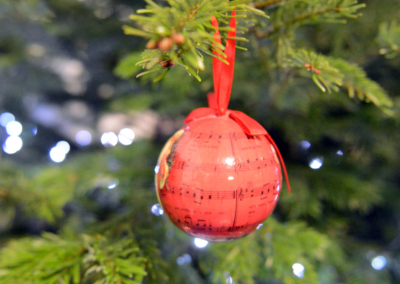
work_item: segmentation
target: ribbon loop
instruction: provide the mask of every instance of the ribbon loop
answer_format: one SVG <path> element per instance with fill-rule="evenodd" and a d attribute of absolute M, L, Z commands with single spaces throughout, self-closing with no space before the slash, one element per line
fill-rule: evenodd
<path fill-rule="evenodd" d="M 227 113 L 231 119 L 235 120 L 237 124 L 241 127 L 246 134 L 250 136 L 266 136 L 266 137 L 273 147 L 278 157 L 287 183 L 287 184 L 289 194 L 291 190 L 286 168 L 284 161 L 278 148 L 273 140 L 266 130 L 256 121 L 242 112 L 236 111 L 228 110 L 228 106 L 231 92 L 234 70 L 235 50 L 236 41 L 232 38 L 236 37 L 236 18 L 234 17 L 230 21 L 230 29 L 224 54 L 226 61 L 230 64 L 226 64 L 217 58 L 213 57 L 213 69 L 214 93 L 210 93 L 207 95 L 209 108 L 199 108 L 192 111 L 185 120 L 184 122 L 187 123 L 196 119 L 212 115 L 218 116 Z M 214 34 L 214 41 L 221 45 L 221 37 L 219 31 L 217 19 L 212 15 L 212 25 L 216 30 Z M 219 57 L 222 55 L 214 50 L 214 54 Z M 232 16 L 236 15 L 235 9 L 232 13 Z"/>
<path fill-rule="evenodd" d="M 227 43 L 226 44 L 224 53 L 226 61 L 230 64 L 227 64 L 217 58 L 213 57 L 213 67 L 214 89 L 217 99 L 218 109 L 220 115 L 224 114 L 228 108 L 232 85 L 233 80 L 235 56 L 236 40 L 232 39 L 232 38 L 236 37 L 236 18 L 232 17 L 230 21 Z M 217 43 L 221 44 L 221 37 L 219 32 L 217 19 L 212 15 L 212 26 L 217 30 L 214 34 L 214 39 Z M 234 9 L 232 12 L 232 16 L 236 16 L 236 12 Z M 220 54 L 214 51 L 215 56 L 220 56 Z"/>

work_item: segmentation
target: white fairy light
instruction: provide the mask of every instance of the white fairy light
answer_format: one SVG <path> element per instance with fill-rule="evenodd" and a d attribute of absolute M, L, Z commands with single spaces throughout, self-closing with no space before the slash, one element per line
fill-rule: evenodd
<path fill-rule="evenodd" d="M 59 141 L 56 145 L 55 147 L 61 148 L 64 152 L 65 154 L 69 153 L 70 149 L 70 146 L 68 142 L 64 141 Z"/>
<path fill-rule="evenodd" d="M 293 268 L 293 273 L 296 277 L 301 278 L 305 277 L 304 276 L 305 269 L 303 265 L 299 263 L 295 263 L 294 265 L 293 263 L 292 270 Z"/>
<path fill-rule="evenodd" d="M 133 142 L 135 138 L 135 134 L 134 131 L 128 128 L 123 128 L 125 129 L 121 129 L 118 135 L 118 139 L 121 144 L 124 145 L 131 145 Z"/>
<path fill-rule="evenodd" d="M 208 241 L 198 238 L 195 238 L 194 241 L 195 246 L 198 248 L 204 248 L 208 245 Z"/>
<path fill-rule="evenodd" d="M 164 211 L 161 205 L 159 204 L 155 204 L 151 207 L 151 211 L 154 215 L 159 216 L 163 215 L 164 213 Z"/>
<path fill-rule="evenodd" d="M 314 169 L 318 169 L 322 167 L 323 163 L 323 158 L 321 157 L 316 157 L 311 160 L 309 164 L 310 168 Z"/>
<path fill-rule="evenodd" d="M 22 147 L 23 146 L 23 142 L 21 138 L 17 136 L 11 136 L 7 138 L 3 144 L 3 151 L 8 154 L 14 154 L 19 151 Z"/>
<path fill-rule="evenodd" d="M 107 133 L 103 133 L 100 140 L 103 145 L 107 147 L 107 146 L 111 146 L 112 147 L 116 146 L 118 142 L 118 138 L 116 134 L 113 132 L 105 132 Z"/>
<path fill-rule="evenodd" d="M 115 178 L 116 179 L 112 179 L 107 186 L 108 189 L 113 189 L 119 184 L 119 180 Z"/>
<path fill-rule="evenodd" d="M 6 127 L 8 123 L 15 120 L 15 119 L 14 115 L 8 112 L 5 112 L 0 115 L 0 124 L 4 127 Z"/>
<path fill-rule="evenodd" d="M 63 161 L 65 159 L 66 155 L 65 150 L 61 147 L 54 147 L 50 150 L 49 154 L 50 158 L 53 162 L 59 163 Z"/>
<path fill-rule="evenodd" d="M 381 270 L 386 266 L 387 262 L 386 258 L 383 256 L 376 256 L 371 262 L 371 266 L 376 270 Z"/>
<path fill-rule="evenodd" d="M 17 121 L 10 121 L 6 126 L 6 132 L 11 136 L 19 136 L 22 132 L 23 128 L 21 123 Z"/>
<path fill-rule="evenodd" d="M 87 131 L 86 130 L 82 130 L 78 132 L 77 133 L 75 137 L 77 143 L 81 146 L 86 146 L 90 144 L 92 139 L 92 138 L 91 134 Z"/>

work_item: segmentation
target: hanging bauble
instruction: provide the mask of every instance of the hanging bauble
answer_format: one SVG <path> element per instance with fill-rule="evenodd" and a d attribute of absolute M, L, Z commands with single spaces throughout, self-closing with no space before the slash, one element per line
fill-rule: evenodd
<path fill-rule="evenodd" d="M 159 200 L 166 214 L 179 229 L 193 236 L 210 241 L 218 242 L 236 239 L 246 235 L 258 227 L 272 212 L 278 200 L 282 185 L 281 161 L 284 166 L 280 153 L 272 139 L 261 125 L 243 113 L 236 111 L 227 110 L 233 75 L 235 41 L 229 39 L 225 49 L 226 59 L 231 64 L 227 65 L 215 58 L 213 63 L 215 93 L 208 94 L 209 108 L 195 109 L 185 120 L 186 125 L 171 137 L 161 152 L 156 169 L 156 189 Z M 235 37 L 235 18 L 232 18 L 228 37 Z M 212 23 L 217 31 L 214 36 L 215 40 L 220 43 L 217 20 L 213 18 Z"/>

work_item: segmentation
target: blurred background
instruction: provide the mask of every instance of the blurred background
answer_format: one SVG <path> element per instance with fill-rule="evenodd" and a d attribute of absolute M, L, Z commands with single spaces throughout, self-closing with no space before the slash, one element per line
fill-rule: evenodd
<path fill-rule="evenodd" d="M 292 188 L 292 195 L 283 192 L 273 215 L 260 230 L 242 240 L 226 244 L 208 244 L 192 238 L 175 229 L 158 204 L 154 189 L 154 170 L 159 152 L 169 137 L 183 125 L 184 119 L 193 109 L 207 105 L 206 94 L 212 90 L 211 59 L 205 58 L 205 71 L 200 72 L 201 83 L 176 65 L 161 82 L 153 83 L 156 74 L 135 79 L 141 68 L 135 65 L 146 45 L 144 39 L 124 35 L 121 26 L 132 23 L 128 16 L 146 4 L 142 1 L 102 0 L 0 0 L 0 160 L 0 283 L 94 283 L 106 274 L 86 276 L 87 262 L 81 265 L 80 280 L 50 280 L 44 276 L 35 282 L 18 277 L 24 271 L 37 270 L 40 253 L 32 249 L 32 242 L 46 231 L 76 243 L 80 234 L 101 234 L 111 243 L 119 244 L 122 237 L 114 232 L 127 225 L 147 262 L 139 264 L 151 275 L 143 279 L 147 283 L 400 283 L 400 150 L 399 111 L 400 45 L 389 54 L 382 42 L 382 25 L 400 19 L 400 2 L 391 0 L 368 0 L 360 11 L 363 15 L 344 24 L 317 21 L 296 26 L 290 38 L 297 46 L 357 64 L 364 69 L 369 79 L 378 83 L 394 103 L 390 113 L 357 98 L 349 98 L 347 88 L 325 94 L 306 75 L 278 66 L 279 36 L 259 39 L 250 28 L 245 51 L 238 50 L 230 109 L 241 110 L 261 123 L 275 140 L 287 165 Z M 27 265 L 18 256 L 18 249 L 32 252 Z M 265 10 L 268 15 L 284 8 L 272 5 Z M 143 243 L 145 239 L 153 241 L 152 245 Z"/>

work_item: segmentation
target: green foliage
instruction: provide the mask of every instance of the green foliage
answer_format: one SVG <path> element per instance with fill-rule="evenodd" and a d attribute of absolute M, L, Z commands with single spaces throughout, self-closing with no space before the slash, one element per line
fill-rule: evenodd
<path fill-rule="evenodd" d="M 385 22 L 380 24 L 379 29 L 379 33 L 377 37 L 377 41 L 380 47 L 380 53 L 385 55 L 388 58 L 394 58 L 400 54 L 400 26 L 394 21 L 390 23 Z"/>
<path fill-rule="evenodd" d="M 23 172 L 8 164 L 2 164 L 1 168 L 3 175 L 0 185 L 1 191 L 0 202 L 8 206 L 13 206 L 18 205 L 23 206 L 27 213 L 43 218 L 53 223 L 57 217 L 61 217 L 62 213 L 62 207 L 67 201 L 71 199 L 73 195 L 74 183 L 76 180 L 76 175 L 72 173 L 66 174 L 55 168 L 41 172 L 32 179 L 27 177 Z"/>
<path fill-rule="evenodd" d="M 341 86 L 343 76 L 339 70 L 329 65 L 329 62 L 322 55 L 318 55 L 314 52 L 310 51 L 301 50 L 296 52 L 291 53 L 288 59 L 288 65 L 290 66 L 299 68 L 302 74 L 312 78 L 315 83 L 323 92 L 327 91 L 331 94 L 331 89 L 338 91 L 339 90 L 338 86 Z"/>
<path fill-rule="evenodd" d="M 128 234 L 128 236 L 121 238 L 117 238 L 111 242 L 102 236 L 97 236 L 93 238 L 93 242 L 88 249 L 88 252 L 83 260 L 84 265 L 91 267 L 86 270 L 84 275 L 89 279 L 94 279 L 97 281 L 89 281 L 96 284 L 111 283 L 131 283 L 133 284 L 142 283 L 143 277 L 147 275 L 144 264 L 146 260 L 145 258 L 140 256 L 141 252 L 139 247 L 133 241 L 133 236 Z"/>
<path fill-rule="evenodd" d="M 152 72 L 156 72 L 161 70 L 165 71 L 157 81 L 161 79 L 169 70 L 171 66 L 176 64 L 185 68 L 189 75 L 192 75 L 200 81 L 201 80 L 197 73 L 200 70 L 204 70 L 203 53 L 211 56 L 215 56 L 212 51 L 219 53 L 219 57 L 222 61 L 226 62 L 221 51 L 225 48 L 214 41 L 212 31 L 216 30 L 211 26 L 211 15 L 214 15 L 222 23 L 227 23 L 230 17 L 230 12 L 235 8 L 238 13 L 237 18 L 246 17 L 245 12 L 250 12 L 262 15 L 265 13 L 244 4 L 249 0 L 221 1 L 196 0 L 185 1 L 167 0 L 169 6 L 161 6 L 150 0 L 146 0 L 148 6 L 144 9 L 138 10 L 137 14 L 130 16 L 140 28 L 140 29 L 129 26 L 123 26 L 125 34 L 142 37 L 149 39 L 147 46 L 150 50 L 146 50 L 142 55 L 142 61 L 136 63 L 144 69 L 150 69 L 138 75 L 138 77 Z M 245 31 L 246 27 L 238 25 L 237 29 L 238 33 Z M 220 30 L 225 32 L 229 29 L 221 26 Z M 247 40 L 237 36 L 236 40 Z M 151 14 L 148 17 L 140 15 L 142 14 Z"/>
<path fill-rule="evenodd" d="M 348 62 L 342 59 L 334 58 L 329 58 L 329 63 L 334 67 L 338 69 L 343 75 L 343 85 L 348 91 L 349 97 L 353 99 L 356 95 L 358 99 L 363 100 L 367 102 L 371 102 L 378 106 L 382 108 L 389 108 L 393 106 L 393 102 L 380 85 L 368 78 L 364 70 L 356 65 Z"/>
<path fill-rule="evenodd" d="M 112 240 L 100 235 L 93 236 L 83 235 L 78 238 L 63 238 L 46 232 L 41 238 L 15 240 L 3 251 L 0 260 L 0 280 L 6 283 L 47 283 L 51 284 L 66 283 L 94 283 L 98 284 L 113 283 L 142 283 L 143 277 L 147 274 L 144 269 L 146 259 L 140 256 L 140 250 L 133 240 L 132 235 L 122 238 L 117 238 Z"/>
<path fill-rule="evenodd" d="M 81 273 L 80 268 L 85 250 L 77 242 L 65 240 L 55 235 L 49 234 L 44 234 L 42 238 L 32 239 L 24 239 L 13 241 L 7 248 L 2 250 L 0 261 L 0 280 L 5 283 L 50 283 L 80 283 L 81 277 Z"/>
<path fill-rule="evenodd" d="M 284 284 L 301 283 L 319 283 L 316 268 L 316 263 L 322 263 L 330 258 L 328 256 L 334 249 L 337 257 L 336 261 L 343 261 L 344 254 L 336 246 L 332 240 L 310 228 L 303 223 L 295 222 L 284 224 L 279 223 L 274 218 L 269 218 L 258 231 L 236 242 L 221 244 L 212 247 L 212 251 L 216 254 L 219 260 L 214 268 L 216 272 L 213 275 L 215 283 L 223 282 L 226 277 L 223 272 L 228 272 L 236 283 L 255 283 L 254 274 L 262 276 L 265 279 L 282 279 Z M 301 263 L 305 268 L 304 279 L 297 279 L 293 277 L 293 272 L 292 267 L 294 263 Z"/>
<path fill-rule="evenodd" d="M 276 59 L 279 66 L 285 66 L 296 67 L 300 74 L 311 78 L 318 87 L 324 92 L 338 91 L 340 86 L 347 88 L 350 97 L 357 95 L 358 99 L 373 103 L 380 107 L 388 114 L 393 114 L 389 109 L 393 104 L 391 100 L 380 86 L 366 76 L 364 71 L 355 65 L 339 58 L 328 58 L 318 54 L 311 50 L 296 49 L 293 34 L 300 26 L 321 23 L 345 23 L 345 18 L 355 18 L 360 15 L 358 11 L 366 6 L 353 0 L 332 0 L 325 3 L 315 0 L 307 1 L 275 1 L 255 2 L 254 7 L 264 9 L 271 17 L 268 24 L 260 22 L 253 30 L 257 38 L 261 39 L 268 37 L 276 40 Z M 187 70 L 189 74 L 200 80 L 197 69 L 204 69 L 203 58 L 199 51 L 215 57 L 212 52 L 217 50 L 218 45 L 213 41 L 209 15 L 213 14 L 219 16 L 232 9 L 232 4 L 237 4 L 240 10 L 249 8 L 241 3 L 225 2 L 222 10 L 215 14 L 217 2 L 209 1 L 205 4 L 199 4 L 201 9 L 193 8 L 198 3 L 192 2 L 185 4 L 169 1 L 170 7 L 162 7 L 150 1 L 147 9 L 138 11 L 138 13 L 148 13 L 153 16 L 147 17 L 135 15 L 130 17 L 137 22 L 140 29 L 125 27 L 125 33 L 150 38 L 149 44 L 154 49 L 143 52 L 141 61 L 136 64 L 150 70 L 141 73 L 136 77 L 160 71 L 164 71 L 154 79 L 155 83 L 165 77 L 175 64 L 182 66 Z M 137 70 L 133 63 L 137 58 L 137 53 L 120 61 L 115 73 L 124 78 L 127 78 L 135 74 Z M 380 42 L 387 41 L 390 33 L 390 38 L 395 39 L 396 25 L 392 24 L 390 31 L 385 25 L 381 27 L 379 38 Z M 185 41 L 177 43 L 172 39 L 178 34 L 182 35 Z M 162 42 L 168 40 L 167 50 L 163 50 Z M 196 13 L 196 21 L 190 16 L 194 9 Z M 275 4 L 279 4 L 278 9 L 270 10 Z M 391 44 L 394 49 L 396 44 Z M 272 36 L 277 33 L 277 37 Z"/>
<path fill-rule="evenodd" d="M 305 217 L 311 217 L 315 219 L 321 219 L 326 217 L 323 212 L 324 204 L 328 200 L 332 207 L 337 210 L 344 211 L 357 211 L 363 213 L 368 212 L 372 207 L 382 203 L 380 184 L 375 181 L 366 179 L 355 175 L 348 175 L 346 171 L 339 170 L 334 167 L 326 167 L 316 176 L 309 177 L 308 184 L 303 184 L 301 177 L 306 171 L 293 172 L 292 177 L 292 182 L 298 191 L 296 195 L 286 195 L 282 197 L 285 201 L 282 207 L 287 213 L 289 218 L 294 219 Z"/>
<path fill-rule="evenodd" d="M 306 24 L 314 24 L 323 22 L 328 23 L 346 23 L 346 18 L 355 18 L 360 15 L 358 10 L 365 7 L 365 4 L 358 4 L 358 1 L 354 0 L 331 0 L 327 1 L 311 0 L 302 1 L 300 0 L 295 0 L 293 1 L 272 1 L 258 2 L 255 7 L 261 7 L 268 8 L 272 4 L 283 2 L 283 3 L 275 13 L 271 14 L 271 21 L 273 24 L 268 27 L 266 31 L 259 32 L 258 37 L 264 37 L 269 36 L 275 33 L 286 33 L 290 30 Z"/>
<path fill-rule="evenodd" d="M 140 69 L 141 68 L 136 65 L 136 63 L 140 61 L 141 56 L 140 53 L 134 53 L 127 56 L 120 60 L 118 64 L 115 68 L 114 71 L 116 75 L 122 78 L 128 79 L 129 78 L 136 74 Z"/>
<path fill-rule="evenodd" d="M 17 101 L 18 94 L 41 93 L 73 100 L 62 91 L 46 87 L 48 76 L 36 77 L 42 71 L 39 58 L 26 58 L 26 47 L 34 41 L 31 28 L 52 36 L 57 45 L 49 46 L 35 38 L 49 52 L 43 56 L 43 67 L 52 54 L 72 54 L 89 70 L 93 58 L 122 78 L 128 79 L 140 72 L 157 71 L 138 80 L 117 80 L 111 76 L 98 81 L 111 83 L 116 91 L 108 103 L 96 101 L 92 95 L 98 86 L 91 80 L 87 93 L 78 99 L 100 107 L 102 111 L 122 113 L 127 116 L 151 109 L 161 116 L 154 139 L 136 140 L 130 147 L 75 149 L 61 165 L 43 165 L 6 162 L 10 159 L 5 153 L 0 165 L 0 283 L 63 283 L 107 283 L 182 284 L 227 283 L 228 275 L 236 283 L 272 284 L 281 283 L 350 283 L 383 284 L 398 281 L 396 264 L 399 260 L 395 223 L 400 200 L 397 193 L 399 160 L 398 100 L 398 61 L 379 57 L 375 39 L 378 33 L 376 22 L 390 22 L 399 12 L 391 6 L 391 0 L 371 0 L 363 11 L 367 16 L 355 19 L 363 5 L 356 1 L 280 0 L 257 1 L 246 5 L 247 1 L 188 1 L 148 2 L 147 16 L 137 13 L 124 32 L 145 38 L 146 42 L 124 37 L 119 28 L 126 23 L 118 20 L 121 7 L 112 5 L 117 2 L 127 12 L 126 1 L 34 1 L 3 1 L 0 5 L 0 57 L 0 73 L 24 91 L 2 87 L 1 109 L 23 105 L 30 101 Z M 193 238 L 176 229 L 166 217 L 151 214 L 150 208 L 158 202 L 154 190 L 154 166 L 161 148 L 170 133 L 182 126 L 183 118 L 194 108 L 207 105 L 204 94 L 212 90 L 211 58 L 213 49 L 211 15 L 218 17 L 225 40 L 229 15 L 234 3 L 237 7 L 240 32 L 246 32 L 248 52 L 237 52 L 230 108 L 244 111 L 265 126 L 278 144 L 287 165 L 293 191 L 290 196 L 283 192 L 273 216 L 264 222 L 264 226 L 240 240 L 221 244 L 209 244 L 203 251 L 193 247 Z M 391 56 L 395 54 L 397 24 L 382 24 L 377 43 Z M 57 233 L 35 237 L 23 224 L 27 219 L 45 223 L 47 229 Z M 371 269 L 371 260 L 380 253 L 390 260 L 386 268 L 379 272 Z M 19 83 L 24 72 L 40 86 L 39 90 Z M 293 263 L 301 263 L 305 268 L 303 279 L 293 276 Z M 316 157 L 323 157 L 323 165 L 318 170 L 310 169 L 309 163 Z M 176 259 L 186 254 L 191 256 L 192 262 L 178 265 Z M 195 81 L 200 62 L 205 64 L 201 83 Z M 115 13 L 104 19 L 99 12 L 110 6 Z M 160 44 L 165 38 L 173 41 L 167 50 L 160 50 Z M 396 119 L 386 116 L 378 109 L 359 100 L 372 102 Z M 253 17 L 259 11 L 253 9 L 262 9 L 270 18 Z M 141 50 L 145 43 L 158 45 L 158 49 Z M 303 139 L 312 145 L 306 150 L 298 145 Z M 183 35 L 184 42 L 178 43 L 172 40 L 174 35 Z M 196 4 L 204 5 L 189 19 Z M 67 44 L 67 51 L 57 49 L 60 42 Z M 30 139 L 24 136 L 24 149 L 28 150 Z M 119 184 L 112 190 L 107 187 L 116 179 Z M 353 100 L 334 92 L 347 92 Z M 346 19 L 350 19 L 347 26 L 337 26 Z M 92 54 L 98 48 L 107 55 Z M 157 84 L 149 84 L 154 79 L 163 79 Z M 110 41 L 116 45 L 106 49 Z M 31 149 L 32 158 L 38 154 Z M 177 63 L 170 59 L 178 56 Z"/>
<path fill-rule="evenodd" d="M 348 91 L 349 98 L 354 98 L 356 95 L 359 100 L 364 100 L 367 102 L 371 102 L 390 113 L 389 108 L 393 106 L 393 102 L 383 89 L 375 82 L 368 78 L 364 70 L 356 65 L 339 58 L 326 57 L 319 55 L 312 51 L 299 50 L 290 53 L 288 59 L 288 66 L 298 68 L 300 74 L 304 76 L 311 77 L 314 82 L 323 92 L 327 91 L 331 94 L 331 90 L 338 91 L 340 86 L 345 87 Z"/>

